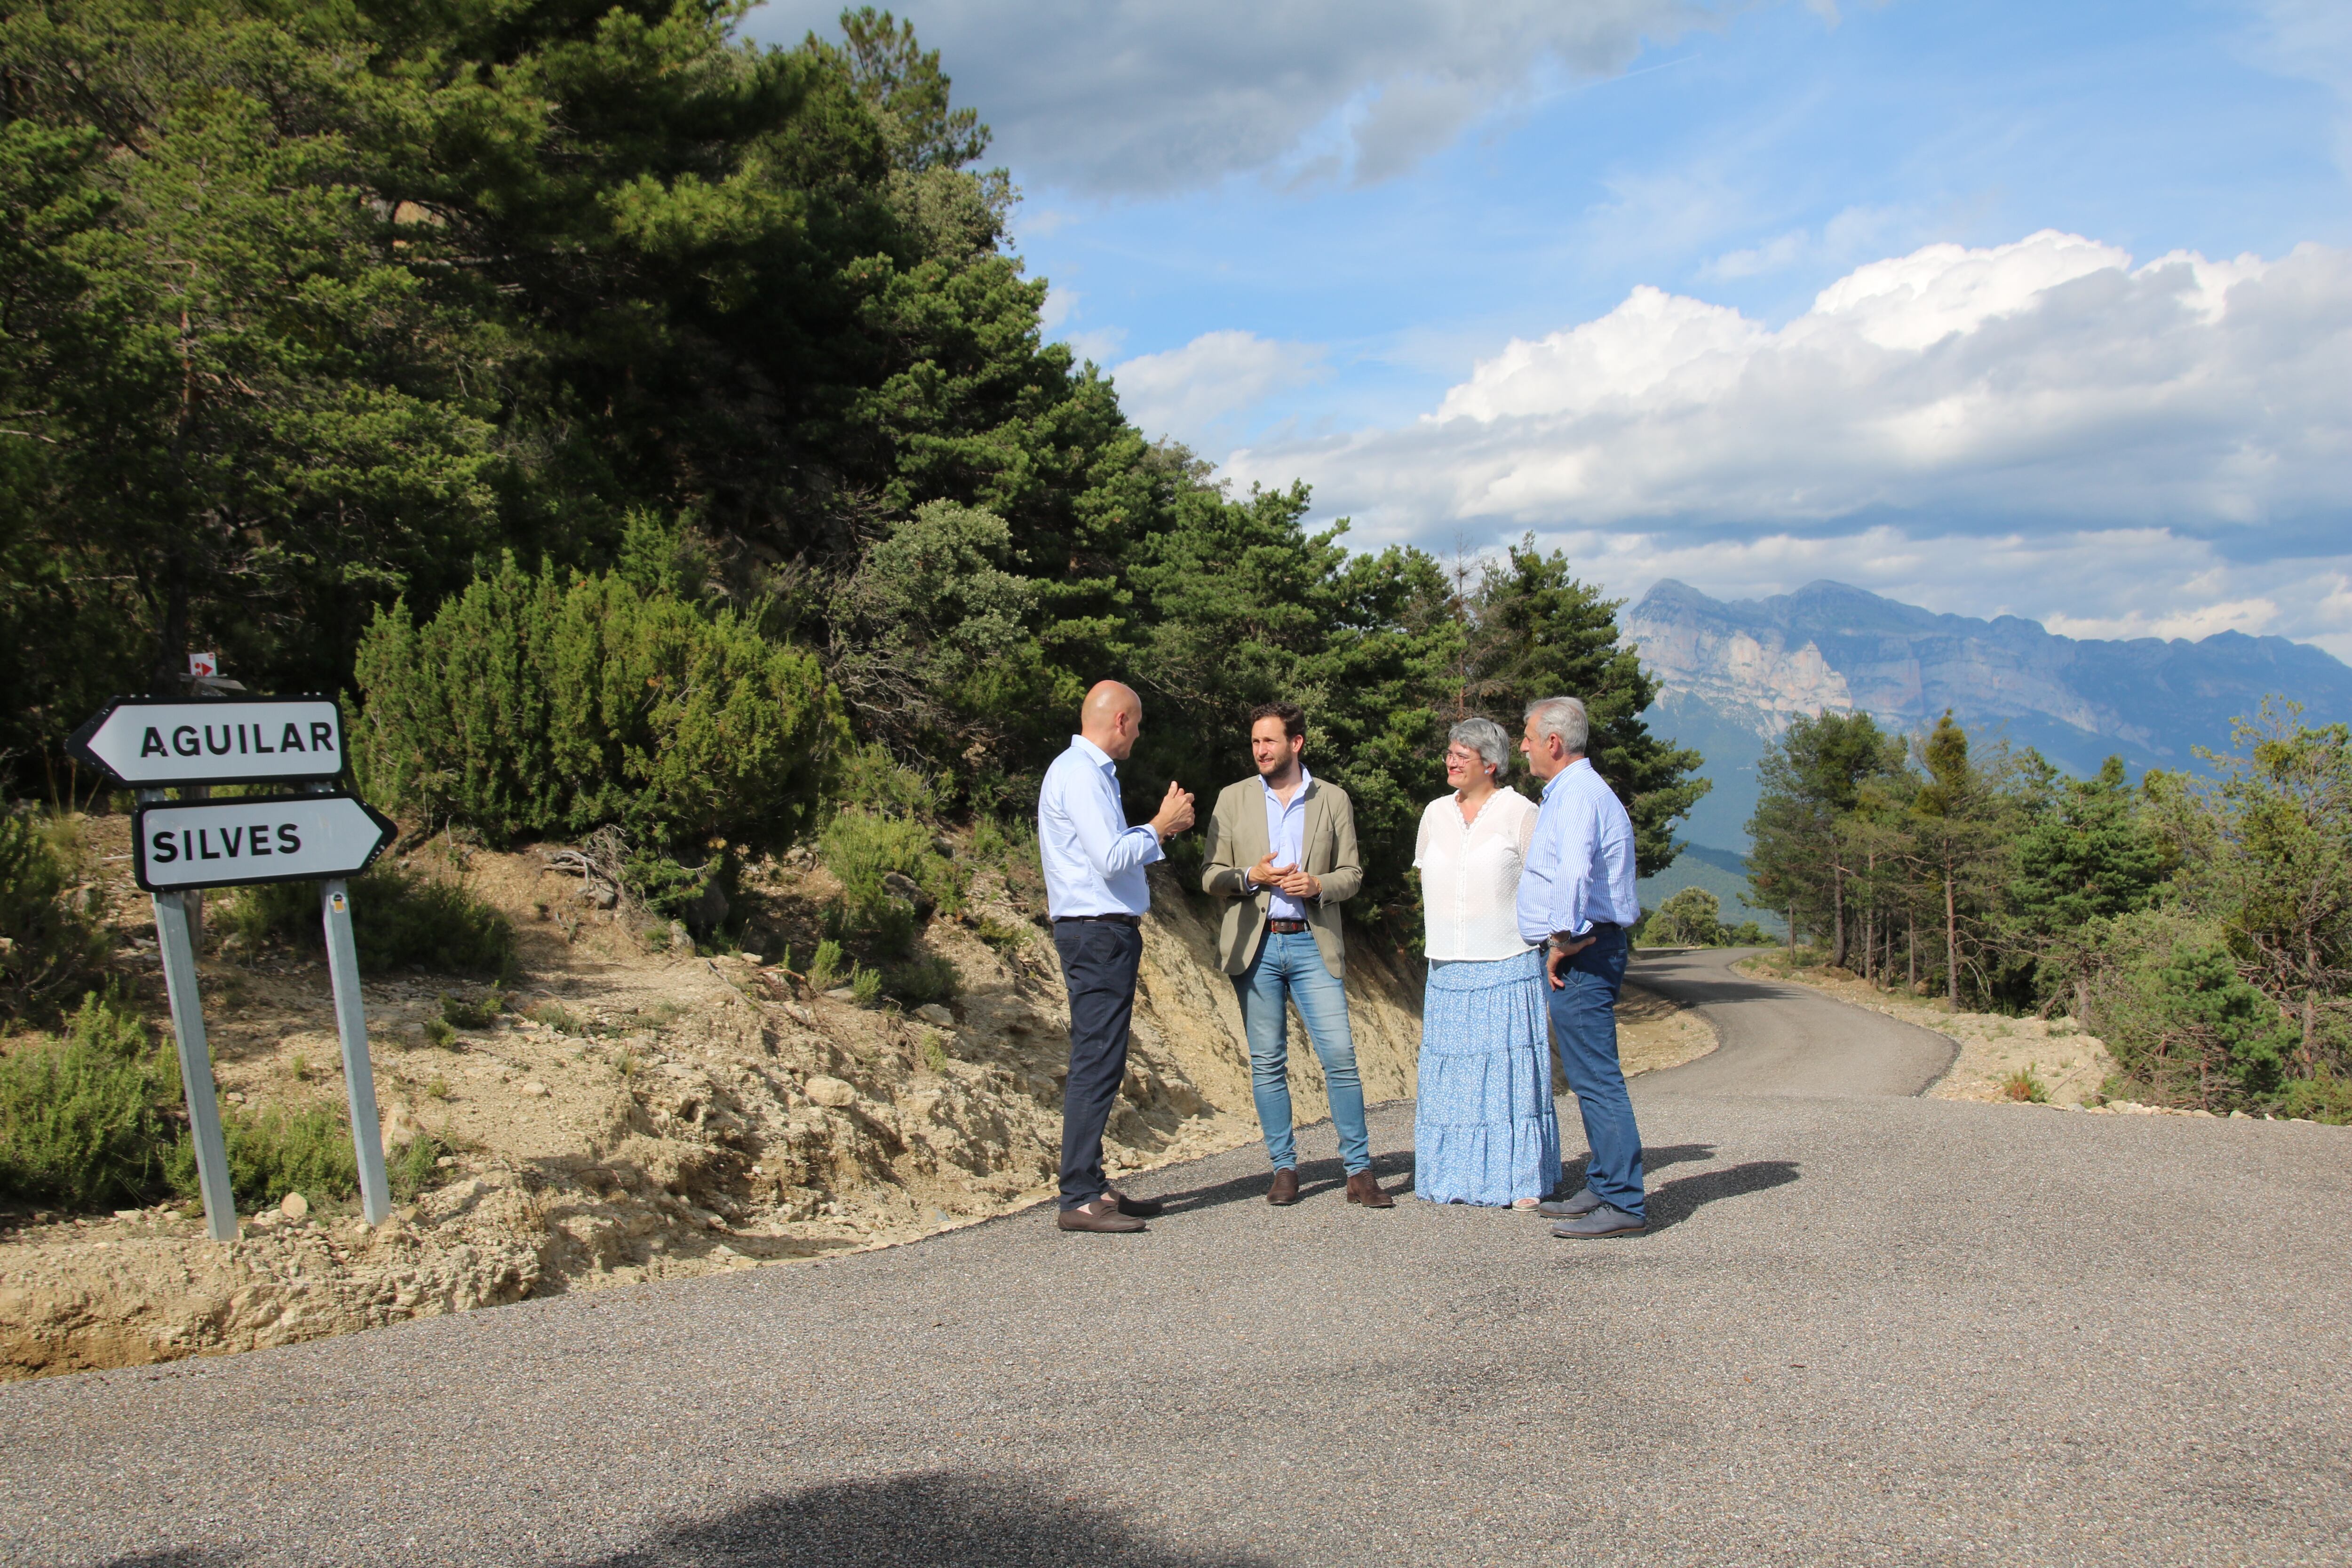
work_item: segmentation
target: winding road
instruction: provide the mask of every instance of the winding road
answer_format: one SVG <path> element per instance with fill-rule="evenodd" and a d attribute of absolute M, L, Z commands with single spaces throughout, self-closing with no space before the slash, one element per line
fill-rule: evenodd
<path fill-rule="evenodd" d="M 750 1564 L 1835 1563 L 2342 1563 L 2352 1561 L 2352 1131 L 2295 1125 L 2080 1114 L 1914 1099 L 1950 1060 L 1941 1037 L 1730 970 L 1726 953 L 1642 961 L 1642 981 L 1703 1006 L 1724 1043 L 1706 1058 L 1636 1080 L 1658 1225 L 1641 1237 L 1562 1243 L 1529 1216 L 1406 1202 L 1384 1214 L 1344 1205 L 1328 1125 L 1303 1134 L 1305 1203 L 1269 1209 L 1260 1152 L 1243 1149 L 1139 1180 L 1171 1206 L 1142 1237 L 1066 1237 L 1035 1210 L 891 1250 L 735 1276 L 552 1299 L 276 1351 L 0 1387 L 0 1559 L 10 1563 Z M 1375 1114 L 1383 1174 L 1409 1178 L 1410 1106 Z"/>

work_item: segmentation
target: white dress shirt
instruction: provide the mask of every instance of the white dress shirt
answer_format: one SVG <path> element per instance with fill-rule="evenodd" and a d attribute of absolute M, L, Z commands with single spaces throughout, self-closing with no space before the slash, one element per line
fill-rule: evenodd
<path fill-rule="evenodd" d="M 1532 946 L 1558 931 L 1581 937 L 1596 921 L 1629 927 L 1639 920 L 1633 835 L 1628 814 L 1586 758 L 1577 760 L 1549 781 L 1519 886 L 1517 902 L 1519 933 Z"/>
<path fill-rule="evenodd" d="M 1268 843 L 1276 865 L 1303 870 L 1306 798 L 1310 774 L 1301 763 L 1297 784 L 1286 805 L 1262 775 Z M 1268 889 L 1267 919 L 1298 921 L 1307 918 L 1304 903 L 1275 887 Z"/>
<path fill-rule="evenodd" d="M 1083 736 L 1073 735 L 1069 748 L 1048 767 L 1040 791 L 1038 829 L 1050 916 L 1056 918 L 1108 914 L 1143 915 L 1150 908 L 1146 866 L 1164 858 L 1159 837 L 1149 826 L 1129 826 L 1123 813 L 1114 760 Z"/>
<path fill-rule="evenodd" d="M 1518 930 L 1516 900 L 1526 856 L 1539 815 L 1537 805 L 1515 790 L 1499 787 L 1486 800 L 1472 822 L 1465 824 L 1457 795 L 1449 794 L 1429 803 L 1421 820 L 1413 865 L 1421 871 L 1425 920 L 1425 957 L 1433 962 L 1504 960 L 1529 951 Z"/>

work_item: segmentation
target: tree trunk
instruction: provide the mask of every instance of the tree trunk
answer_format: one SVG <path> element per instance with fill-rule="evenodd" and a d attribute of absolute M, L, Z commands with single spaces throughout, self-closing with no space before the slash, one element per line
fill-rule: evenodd
<path fill-rule="evenodd" d="M 1847 940 L 1842 866 L 1832 864 L 1832 936 L 1831 960 L 1831 967 L 1843 967 L 1847 957 Z"/>
<path fill-rule="evenodd" d="M 1792 899 L 1788 906 L 1787 925 L 1787 941 L 1791 963 L 1796 945 L 1796 935 L 1795 903 Z"/>
<path fill-rule="evenodd" d="M 1946 910 L 1948 979 L 1948 1004 L 1956 1011 L 1958 1005 L 1957 923 L 1954 879 L 1948 862 L 1944 877 L 1944 889 Z"/>
<path fill-rule="evenodd" d="M 1916 905 L 1906 910 L 1906 947 L 1907 984 L 1916 994 L 1918 979 L 1917 950 L 1916 922 Z"/>
<path fill-rule="evenodd" d="M 2301 1058 L 2303 1076 L 2312 1078 L 2316 1077 L 2315 1058 L 2315 1002 L 2319 967 L 2314 938 L 2307 931 L 2305 957 L 2306 987 L 2301 1019 Z"/>

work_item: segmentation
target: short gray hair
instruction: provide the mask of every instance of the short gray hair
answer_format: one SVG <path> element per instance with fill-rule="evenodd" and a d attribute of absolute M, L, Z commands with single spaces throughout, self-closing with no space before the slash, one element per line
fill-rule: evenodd
<path fill-rule="evenodd" d="M 1590 731 L 1589 712 L 1581 700 L 1570 696 L 1556 696 L 1535 700 L 1526 708 L 1526 717 L 1532 721 L 1535 735 L 1558 738 L 1568 753 L 1579 755 L 1586 754 Z"/>
<path fill-rule="evenodd" d="M 1507 734 L 1500 725 L 1486 717 L 1472 717 L 1454 723 L 1449 731 L 1448 745 L 1460 744 L 1474 750 L 1491 768 L 1497 782 L 1509 772 L 1510 745 Z"/>

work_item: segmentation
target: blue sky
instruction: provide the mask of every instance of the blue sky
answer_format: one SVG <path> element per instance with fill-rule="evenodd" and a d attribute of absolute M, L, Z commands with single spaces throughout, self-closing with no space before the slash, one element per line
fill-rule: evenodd
<path fill-rule="evenodd" d="M 1351 515 L 1357 541 L 1481 550 L 1531 531 L 1621 594 L 1670 574 L 1727 596 L 1778 591 L 1830 575 L 1947 611 L 2025 614 L 2079 636 L 2273 631 L 2352 653 L 2352 6 L 2338 3 L 1709 5 L 1688 0 L 1362 4 L 948 0 L 902 6 L 986 121 L 1024 195 L 1014 233 L 1033 271 L 1054 281 L 1053 328 L 1111 371 L 1139 423 L 1188 442 L 1237 483 L 1312 480 L 1321 516 Z M 771 3 L 749 29 L 776 42 L 829 25 L 835 7 Z"/>

